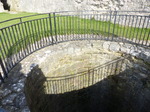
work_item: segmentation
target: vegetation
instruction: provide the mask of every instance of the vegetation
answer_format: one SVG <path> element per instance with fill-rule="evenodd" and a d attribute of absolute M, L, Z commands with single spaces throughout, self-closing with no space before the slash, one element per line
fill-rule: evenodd
<path fill-rule="evenodd" d="M 132 39 L 135 38 L 139 40 L 148 40 L 149 38 L 149 33 L 150 29 L 146 28 L 138 28 L 116 24 L 111 23 L 113 22 L 107 21 L 97 20 L 93 17 L 85 16 L 84 18 L 80 18 L 77 16 L 66 16 L 56 15 L 56 17 L 55 18 L 52 13 L 52 15 L 47 14 L 44 14 L 40 15 L 23 18 L 20 18 L 2 23 L 0 23 L 0 29 L 1 27 L 0 34 L 0 39 L 1 37 L 0 45 L 3 53 L 3 57 L 8 57 L 14 54 L 22 49 L 22 50 L 27 48 L 27 46 L 38 41 L 39 40 L 43 40 L 44 42 L 49 41 L 51 42 L 56 40 L 56 38 L 54 38 L 54 35 L 57 35 L 57 40 L 62 41 L 68 40 L 68 36 L 61 36 L 59 35 L 80 34 L 92 34 L 96 35 L 95 38 L 100 37 L 108 37 L 113 38 L 124 37 Z M 4 13 L 0 13 L 0 21 L 5 21 L 3 20 L 19 17 L 31 15 L 35 14 L 37 13 L 28 13 L 22 12 L 24 13 L 12 14 Z M 37 47 L 42 46 L 44 45 L 37 45 Z M 47 41 L 46 37 L 50 37 Z M 72 37 L 75 38 L 81 38 L 79 37 Z M 30 48 L 29 51 L 31 51 Z"/>

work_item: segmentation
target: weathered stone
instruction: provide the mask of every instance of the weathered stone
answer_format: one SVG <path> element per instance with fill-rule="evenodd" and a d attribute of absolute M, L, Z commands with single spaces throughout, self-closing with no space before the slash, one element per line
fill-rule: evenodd
<path fill-rule="evenodd" d="M 149 63 L 150 63 L 150 53 L 148 52 L 142 52 L 139 54 L 139 58 L 143 59 L 144 60 Z"/>
<path fill-rule="evenodd" d="M 131 50 L 130 53 L 133 57 L 134 56 L 139 57 L 139 52 L 134 50 Z"/>
<path fill-rule="evenodd" d="M 21 0 L 8 0 L 8 2 L 10 5 L 11 10 L 15 11 L 19 11 L 36 12 L 47 12 L 62 11 L 66 11 L 75 10 L 73 11 L 80 10 L 114 10 L 125 10 L 130 9 L 135 10 L 139 10 L 143 11 L 144 10 L 148 11 L 150 10 L 149 1 L 145 0 L 141 0 L 137 2 L 137 0 L 110 0 L 112 1 L 106 0 L 81 0 L 71 0 L 73 1 L 67 0 L 54 0 L 56 1 L 50 0 L 45 1 L 41 0 L 37 0 L 39 1 L 37 2 L 34 0 L 25 0 L 27 1 Z M 33 4 L 35 5 L 32 5 Z M 52 7 L 49 7 L 50 6 Z"/>
<path fill-rule="evenodd" d="M 109 49 L 110 51 L 119 52 L 120 50 L 120 45 L 117 43 L 111 43 Z"/>
<path fill-rule="evenodd" d="M 18 84 L 14 84 L 11 86 L 11 90 L 15 92 L 21 92 L 22 91 L 24 87 L 24 83 L 16 83 Z"/>
<path fill-rule="evenodd" d="M 104 42 L 103 45 L 103 49 L 109 50 L 110 42 Z"/>
<path fill-rule="evenodd" d="M 0 12 L 4 12 L 3 4 L 2 4 L 0 0 Z"/>

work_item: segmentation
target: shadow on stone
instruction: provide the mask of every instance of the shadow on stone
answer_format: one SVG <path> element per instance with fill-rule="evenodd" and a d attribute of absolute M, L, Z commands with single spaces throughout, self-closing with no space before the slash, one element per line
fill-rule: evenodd
<path fill-rule="evenodd" d="M 133 67 L 125 66 L 127 68 L 121 69 L 124 67 L 125 59 L 122 59 L 118 61 L 114 61 L 92 69 L 87 72 L 87 78 L 83 75 L 74 74 L 73 77 L 67 76 L 63 78 L 59 77 L 50 80 L 46 77 L 44 75 L 40 68 L 37 66 L 30 72 L 25 84 L 25 92 L 28 104 L 31 112 L 128 112 L 149 112 L 150 108 L 150 76 L 143 77 L 138 70 L 134 69 Z M 95 69 L 97 72 L 97 76 L 95 76 Z M 72 84 L 73 80 L 75 82 Z M 100 80 L 96 80 L 99 78 Z M 89 74 L 94 73 L 91 75 Z"/>

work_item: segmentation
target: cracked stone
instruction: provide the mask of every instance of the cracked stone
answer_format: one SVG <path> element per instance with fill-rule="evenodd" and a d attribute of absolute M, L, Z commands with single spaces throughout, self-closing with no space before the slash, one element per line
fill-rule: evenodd
<path fill-rule="evenodd" d="M 3 89 L 5 90 L 0 90 L 0 97 L 4 97 L 11 93 L 12 91 L 8 89 Z"/>
<path fill-rule="evenodd" d="M 13 104 L 13 101 L 17 95 L 18 94 L 12 93 L 14 94 L 11 94 L 2 100 L 2 105 L 6 105 Z"/>

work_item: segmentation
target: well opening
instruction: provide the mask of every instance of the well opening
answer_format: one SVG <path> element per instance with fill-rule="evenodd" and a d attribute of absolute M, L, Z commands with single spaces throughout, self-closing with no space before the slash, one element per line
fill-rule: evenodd
<path fill-rule="evenodd" d="M 49 51 L 50 53 L 45 59 L 43 58 L 42 62 L 33 67 L 26 80 L 25 87 L 25 92 L 27 100 L 29 107 L 32 112 L 111 112 L 125 112 L 130 109 L 133 112 L 140 110 L 145 112 L 149 107 L 147 106 L 150 99 L 146 96 L 150 91 L 149 86 L 150 82 L 150 78 L 148 74 L 150 74 L 149 65 L 142 60 L 138 59 L 133 56 L 121 52 L 105 49 L 103 46 L 105 43 L 101 41 L 83 41 L 81 42 L 76 41 L 59 44 L 50 48 Z M 55 49 L 55 53 L 51 52 L 50 51 Z M 108 48 L 111 49 L 111 47 Z"/>

